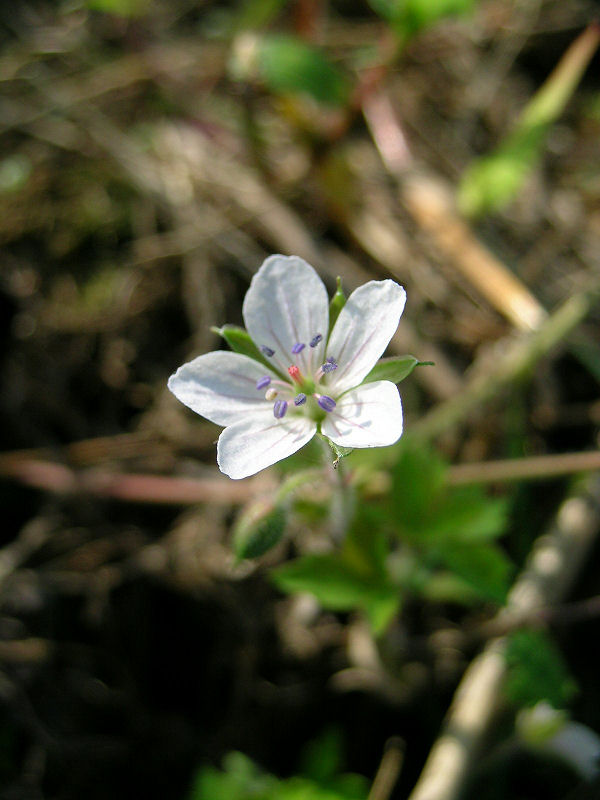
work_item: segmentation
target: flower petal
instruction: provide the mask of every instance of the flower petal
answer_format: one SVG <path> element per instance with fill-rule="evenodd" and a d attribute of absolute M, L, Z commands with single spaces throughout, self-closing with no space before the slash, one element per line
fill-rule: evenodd
<path fill-rule="evenodd" d="M 250 476 L 296 452 L 312 438 L 316 431 L 316 423 L 304 416 L 290 415 L 284 419 L 275 419 L 270 408 L 269 411 L 243 419 L 228 427 L 222 432 L 218 440 L 217 459 L 220 470 L 234 480 Z"/>
<path fill-rule="evenodd" d="M 258 347 L 266 346 L 274 350 L 273 363 L 284 373 L 291 364 L 296 364 L 301 368 L 311 372 L 322 363 L 328 327 L 328 298 L 326 288 L 316 272 L 307 262 L 296 256 L 273 255 L 266 259 L 252 280 L 243 304 L 243 315 L 247 330 Z M 298 343 L 307 345 L 299 355 L 292 354 L 292 347 Z M 310 341 L 319 334 L 324 338 L 314 349 L 309 346 Z"/>
<path fill-rule="evenodd" d="M 276 377 L 274 373 L 270 373 L 264 365 L 246 356 L 226 351 L 214 351 L 201 356 L 181 366 L 169 379 L 168 386 L 171 391 L 179 400 L 198 414 L 219 425 L 227 425 L 237 422 L 246 415 L 271 409 L 273 405 L 264 400 L 264 390 L 257 390 L 256 384 L 259 379 L 267 375 L 272 379 Z"/>
<path fill-rule="evenodd" d="M 392 280 L 371 281 L 358 288 L 352 293 L 341 311 L 331 334 L 327 348 L 327 355 L 336 359 L 339 368 L 332 373 L 328 384 L 336 395 L 358 385 L 373 367 L 384 351 L 395 331 L 404 308 L 406 297 L 405 289 Z"/>
<path fill-rule="evenodd" d="M 402 433 L 402 407 L 397 387 L 389 381 L 375 381 L 358 387 L 339 398 L 335 409 L 327 415 L 321 426 L 321 432 L 335 443 L 342 446 L 360 448 L 391 445 L 396 442 Z"/>

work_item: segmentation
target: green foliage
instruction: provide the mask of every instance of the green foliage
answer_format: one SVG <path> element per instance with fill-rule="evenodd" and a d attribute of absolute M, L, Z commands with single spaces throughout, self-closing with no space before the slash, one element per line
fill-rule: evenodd
<path fill-rule="evenodd" d="M 392 489 L 381 507 L 359 504 L 356 516 L 339 551 L 305 555 L 276 569 L 271 575 L 278 588 L 288 593 L 307 592 L 315 596 L 324 608 L 339 611 L 360 610 L 366 615 L 375 634 L 382 633 L 400 608 L 406 593 L 413 593 L 434 601 L 446 601 L 470 604 L 481 599 L 501 604 L 505 601 L 513 566 L 495 539 L 505 530 L 507 507 L 506 500 L 488 497 L 480 487 L 449 487 L 446 480 L 446 466 L 440 458 L 422 445 L 406 440 L 399 450 L 399 458 L 392 470 Z"/>
<path fill-rule="evenodd" d="M 577 690 L 576 684 L 570 675 L 561 653 L 550 637 L 542 630 L 531 629 L 515 631 L 510 637 L 506 657 L 508 671 L 505 688 L 506 696 L 518 707 L 531 707 L 542 701 L 546 701 L 555 708 L 565 708 Z"/>
<path fill-rule="evenodd" d="M 329 332 L 330 334 L 340 313 L 346 302 L 346 298 L 341 285 L 341 278 L 337 276 L 336 283 L 336 290 L 330 302 L 329 309 Z"/>
<path fill-rule="evenodd" d="M 381 380 L 387 380 L 397 384 L 402 381 L 411 374 L 415 367 L 419 366 L 432 365 L 432 362 L 421 362 L 415 357 L 411 355 L 404 355 L 382 359 L 376 364 L 366 377 L 363 382 L 371 382 Z"/>
<path fill-rule="evenodd" d="M 403 37 L 409 37 L 447 17 L 465 15 L 471 12 L 474 7 L 476 0 L 369 0 L 370 4 L 377 14 L 387 20 L 397 33 Z"/>
<path fill-rule="evenodd" d="M 400 450 L 400 455 L 392 474 L 392 488 L 390 504 L 394 529 L 399 539 L 409 543 L 421 553 L 424 567 L 433 570 L 445 566 L 459 581 L 445 583 L 456 599 L 462 584 L 467 590 L 463 599 L 471 601 L 473 593 L 481 598 L 500 603 L 504 602 L 513 567 L 503 551 L 494 541 L 505 529 L 507 507 L 505 499 L 490 499 L 479 486 L 451 488 L 446 484 L 446 465 L 431 451 L 406 439 Z M 437 582 L 438 593 L 443 584 Z"/>
<path fill-rule="evenodd" d="M 548 130 L 548 124 L 516 130 L 492 155 L 482 158 L 469 167 L 461 182 L 458 193 L 458 201 L 460 209 L 465 215 L 473 217 L 498 210 L 506 206 L 516 195 L 522 186 L 527 176 L 538 161 Z"/>
<path fill-rule="evenodd" d="M 239 752 L 231 752 L 224 758 L 222 771 L 211 767 L 204 767 L 199 770 L 187 800 L 366 800 L 368 792 L 368 782 L 363 776 L 352 774 L 338 774 L 341 758 L 339 735 L 329 732 L 316 742 L 305 760 L 306 775 L 297 775 L 287 779 L 280 779 L 262 770 L 251 759 Z"/>
<path fill-rule="evenodd" d="M 509 580 L 512 573 L 512 565 L 502 550 L 492 543 L 481 544 L 465 544 L 448 537 L 436 548 L 435 554 L 443 564 L 447 567 L 481 598 L 501 604 L 505 602 L 506 596 L 509 586 Z"/>
<path fill-rule="evenodd" d="M 345 75 L 333 64 L 329 61 L 322 51 L 293 36 L 285 35 L 269 35 L 259 40 L 257 59 L 259 75 L 270 90 L 277 93 L 306 94 L 318 101 L 333 106 L 344 106 L 349 96 L 349 87 Z"/>
<path fill-rule="evenodd" d="M 87 0 L 87 4 L 90 9 L 125 17 L 134 17 L 143 15 L 149 10 L 150 4 L 150 0 Z"/>
<path fill-rule="evenodd" d="M 539 159 L 549 129 L 563 111 L 598 45 L 600 35 L 597 29 L 591 27 L 574 42 L 551 75 L 524 109 L 513 131 L 494 153 L 477 161 L 465 172 L 458 191 L 458 204 L 464 214 L 474 217 L 501 209 L 512 200 Z"/>
<path fill-rule="evenodd" d="M 340 552 L 305 555 L 274 570 L 271 577 L 280 590 L 290 593 L 308 592 L 314 595 L 324 608 L 339 611 L 363 609 L 376 635 L 384 630 L 398 610 L 401 600 L 399 588 L 387 575 L 386 566 L 387 544 L 380 527 L 366 510 L 358 515 Z"/>

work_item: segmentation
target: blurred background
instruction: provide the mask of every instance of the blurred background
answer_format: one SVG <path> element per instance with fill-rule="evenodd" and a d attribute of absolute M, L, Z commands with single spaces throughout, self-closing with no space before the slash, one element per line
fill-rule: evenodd
<path fill-rule="evenodd" d="M 409 797 L 466 665 L 487 639 L 477 626 L 492 618 L 532 547 L 568 498 L 597 494 L 600 358 L 598 292 L 600 281 L 600 102 L 598 2 L 550 0 L 243 0 L 226 3 L 191 0 L 28 0 L 0 5 L 0 377 L 0 498 L 0 798 L 288 798 L 290 776 L 305 775 L 295 799 L 366 798 L 389 737 L 402 737 L 407 754 L 395 788 L 370 800 Z M 273 496 L 288 466 L 236 483 L 219 474 L 214 457 L 219 428 L 190 413 L 169 394 L 165 381 L 185 359 L 226 346 L 212 327 L 242 323 L 241 304 L 253 272 L 273 252 L 299 255 L 314 265 L 332 293 L 338 275 L 347 293 L 366 280 L 390 277 L 407 287 L 408 305 L 388 354 L 410 353 L 436 365 L 419 367 L 401 384 L 406 428 L 444 459 L 448 485 L 478 485 L 468 500 L 495 541 L 480 562 L 454 563 L 442 548 L 422 555 L 432 570 L 410 584 L 383 623 L 374 622 L 372 599 L 347 602 L 272 584 L 269 570 L 328 541 L 328 497 L 319 505 L 300 496 L 280 543 L 262 558 L 235 562 L 231 534 L 256 499 Z M 504 706 L 514 710 L 546 698 L 590 729 L 600 731 L 598 664 L 589 648 L 598 635 L 598 550 L 592 543 L 559 612 L 545 623 L 544 639 L 521 639 L 522 684 Z M 599 796 L 572 766 L 518 749 L 506 710 L 480 773 L 466 795 L 492 800 Z M 358 495 L 400 520 L 394 501 L 413 483 L 431 498 L 429 461 L 393 448 L 390 455 L 348 456 L 348 474 L 358 474 Z M 314 788 L 329 770 L 356 775 L 323 793 Z M 437 580 L 441 562 L 454 582 Z M 503 462 L 487 474 L 481 462 Z M 406 534 L 408 552 L 422 546 Z"/>

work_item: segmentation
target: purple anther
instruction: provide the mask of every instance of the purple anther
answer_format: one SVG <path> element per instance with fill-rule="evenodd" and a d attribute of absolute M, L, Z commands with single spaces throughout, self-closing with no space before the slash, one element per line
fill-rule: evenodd
<path fill-rule="evenodd" d="M 307 399 L 306 394 L 302 393 L 299 393 L 294 399 L 294 404 L 297 406 L 303 405 L 306 401 Z"/>
<path fill-rule="evenodd" d="M 338 368 L 338 364 L 333 357 L 329 357 L 326 361 L 321 368 L 324 373 L 329 373 L 333 371 Z"/>
<path fill-rule="evenodd" d="M 336 406 L 336 402 L 331 397 L 324 395 L 318 395 L 317 398 L 318 405 L 327 412 L 331 412 Z"/>
<path fill-rule="evenodd" d="M 305 348 L 305 344 L 300 342 L 298 342 L 293 346 L 291 350 L 292 354 L 299 354 Z"/>
<path fill-rule="evenodd" d="M 274 404 L 273 410 L 275 418 L 280 419 L 284 416 L 287 410 L 288 405 L 287 401 L 283 400 L 277 400 Z"/>
<path fill-rule="evenodd" d="M 320 333 L 314 336 L 309 343 L 311 348 L 315 347 L 322 341 L 323 337 Z"/>
<path fill-rule="evenodd" d="M 256 389 L 259 390 L 265 389 L 270 384 L 271 380 L 272 379 L 268 376 L 264 376 L 259 379 L 256 383 Z"/>
<path fill-rule="evenodd" d="M 275 351 L 271 348 L 265 345 L 261 345 L 260 349 L 263 354 L 268 357 L 272 357 L 275 353 Z"/>

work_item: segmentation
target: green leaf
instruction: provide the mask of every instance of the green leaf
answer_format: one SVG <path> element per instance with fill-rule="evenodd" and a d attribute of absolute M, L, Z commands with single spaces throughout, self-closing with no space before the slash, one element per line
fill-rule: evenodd
<path fill-rule="evenodd" d="M 277 93 L 296 93 L 307 94 L 320 102 L 334 106 L 345 105 L 349 95 L 348 83 L 343 73 L 329 61 L 322 51 L 293 36 L 285 35 L 270 35 L 261 39 L 258 45 L 258 67 L 260 76 L 270 90 Z"/>
<path fill-rule="evenodd" d="M 87 4 L 90 9 L 107 13 L 111 13 L 118 16 L 127 17 L 133 17 L 140 16 L 148 11 L 150 4 L 150 0 L 87 0 Z"/>
<path fill-rule="evenodd" d="M 416 366 L 431 366 L 434 362 L 422 362 L 410 354 L 402 356 L 393 357 L 382 359 L 377 363 L 363 381 L 364 383 L 382 380 L 387 380 L 397 384 L 404 380 L 413 371 Z"/>
<path fill-rule="evenodd" d="M 262 354 L 245 329 L 235 325 L 227 324 L 219 328 L 215 326 L 210 328 L 213 332 L 223 337 L 233 351 L 247 356 L 262 363 L 274 372 L 279 372 L 270 361 Z"/>
<path fill-rule="evenodd" d="M 513 569 L 511 562 L 500 548 L 490 543 L 480 545 L 476 544 L 459 544 L 455 542 L 443 542 L 436 548 L 436 555 L 449 569 L 462 579 L 474 591 L 482 598 L 501 604 L 505 602 L 510 583 L 510 579 Z"/>
<path fill-rule="evenodd" d="M 199 769 L 187 800 L 366 800 L 368 792 L 368 781 L 362 776 L 354 774 L 336 774 L 322 780 L 315 780 L 309 777 L 297 776 L 282 780 L 264 771 L 246 756 L 238 752 L 232 752 L 223 758 L 223 771 L 207 766 Z"/>
<path fill-rule="evenodd" d="M 307 592 L 313 594 L 324 608 L 340 611 L 360 609 L 366 612 L 371 622 L 377 623 L 375 632 L 379 633 L 397 611 L 400 601 L 399 589 L 389 581 L 348 564 L 337 554 L 314 554 L 301 557 L 278 568 L 271 573 L 271 577 L 279 589 L 288 593 Z"/>
<path fill-rule="evenodd" d="M 549 129 L 562 112 L 574 91 L 598 45 L 600 34 L 597 26 L 590 25 L 569 48 L 549 77 L 527 105 L 520 116 L 513 131 L 494 153 L 477 161 L 466 170 L 458 190 L 458 204 L 463 214 L 474 217 L 503 208 L 513 199 L 539 158 Z"/>
<path fill-rule="evenodd" d="M 318 783 L 323 783 L 332 779 L 342 769 L 343 757 L 343 744 L 341 731 L 336 727 L 329 727 L 316 739 L 308 743 L 304 749 L 301 758 L 301 770 L 303 775 Z"/>
<path fill-rule="evenodd" d="M 329 306 L 329 334 L 332 331 L 339 314 L 346 302 L 346 298 L 341 286 L 341 278 L 338 276 L 336 280 L 336 291 L 331 300 Z"/>
<path fill-rule="evenodd" d="M 533 706 L 543 700 L 548 701 L 555 708 L 564 708 L 570 701 L 577 690 L 576 684 L 571 676 L 560 652 L 551 638 L 542 630 L 530 629 L 516 631 L 510 635 L 506 654 L 507 672 L 505 691 L 509 699 L 519 707 Z"/>
<path fill-rule="evenodd" d="M 269 774 L 262 772 L 254 762 L 242 753 L 236 752 L 230 752 L 223 758 L 223 771 L 208 766 L 202 767 L 197 773 L 188 800 L 263 800 L 276 796 L 273 792 L 277 790 L 278 780 Z"/>
<path fill-rule="evenodd" d="M 397 33 L 405 37 L 409 37 L 434 24 L 445 17 L 466 15 L 471 12 L 477 0 L 368 0 L 375 12 L 384 18 L 390 23 Z"/>
<path fill-rule="evenodd" d="M 392 485 L 389 508 L 392 512 L 394 525 L 397 532 L 412 540 L 420 540 L 421 532 L 428 523 L 433 514 L 437 500 L 445 485 L 446 475 L 446 465 L 431 449 L 406 437 L 400 444 L 398 459 L 392 471 Z"/>
<path fill-rule="evenodd" d="M 495 539 L 503 533 L 506 527 L 508 507 L 507 501 L 502 498 L 489 498 L 482 488 L 478 486 L 471 487 L 447 488 L 434 506 L 435 512 L 424 524 L 421 534 L 424 538 L 433 541 L 443 538 L 461 543 L 481 543 Z"/>
<path fill-rule="evenodd" d="M 265 553 L 280 541 L 285 531 L 286 523 L 286 512 L 281 506 L 273 506 L 267 502 L 260 500 L 253 504 L 250 508 L 245 510 L 235 525 L 233 543 L 233 548 L 236 556 L 239 560 L 257 558 Z"/>

